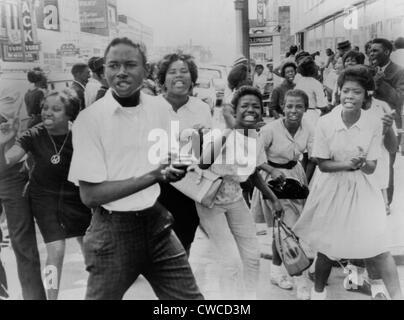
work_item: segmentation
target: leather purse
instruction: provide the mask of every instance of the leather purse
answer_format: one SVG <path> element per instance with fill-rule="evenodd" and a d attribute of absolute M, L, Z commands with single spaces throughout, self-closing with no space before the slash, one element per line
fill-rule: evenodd
<path fill-rule="evenodd" d="M 182 193 L 190 198 L 206 207 L 211 208 L 213 207 L 216 196 L 221 186 L 223 179 L 219 176 L 208 170 L 203 170 L 201 178 L 199 173 L 192 171 L 188 172 L 186 176 L 181 180 L 177 182 L 170 184 L 175 188 Z"/>
<path fill-rule="evenodd" d="M 282 183 L 278 180 L 272 180 L 268 182 L 268 187 L 271 189 L 278 199 L 289 199 L 296 200 L 307 199 L 309 193 L 309 189 L 307 186 L 303 185 L 298 181 L 294 179 L 288 178 Z"/>
<path fill-rule="evenodd" d="M 286 269 L 290 276 L 299 276 L 306 270 L 310 267 L 312 263 L 311 263 L 303 249 L 298 239 L 291 229 L 278 217 L 274 217 L 273 237 L 273 241 L 275 241 L 276 250 L 277 250 Z"/>

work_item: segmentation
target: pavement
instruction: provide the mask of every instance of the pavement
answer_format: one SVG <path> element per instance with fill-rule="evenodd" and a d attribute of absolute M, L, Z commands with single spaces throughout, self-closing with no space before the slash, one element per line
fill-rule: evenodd
<path fill-rule="evenodd" d="M 191 250 L 190 263 L 201 291 L 207 300 L 221 300 L 219 289 L 218 262 L 210 243 L 204 234 L 199 229 Z M 397 158 L 396 169 L 396 186 L 395 201 L 391 208 L 392 215 L 388 217 L 388 225 L 390 237 L 390 249 L 399 264 L 398 269 L 401 286 L 404 290 L 404 196 L 404 157 L 399 154 Z M 85 296 L 86 286 L 88 274 L 85 270 L 84 261 L 77 240 L 69 239 L 66 246 L 66 253 L 59 297 L 60 300 L 82 300 Z M 260 276 L 258 295 L 258 300 L 296 300 L 296 292 L 282 290 L 270 283 L 270 276 L 272 252 L 271 248 L 272 234 L 270 230 L 266 234 L 258 235 L 261 253 Z M 368 296 L 362 294 L 347 292 L 343 287 L 343 281 L 347 276 L 341 268 L 334 268 L 328 282 L 328 299 L 335 300 L 370 300 Z M 21 290 L 18 279 L 15 257 L 12 248 L 2 248 L 1 258 L 5 267 L 8 279 L 10 296 L 12 300 L 21 300 Z M 155 300 L 156 296 L 148 283 L 143 277 L 139 277 L 133 286 L 129 289 L 124 298 L 126 300 Z M 43 266 L 46 256 L 46 249 L 40 234 L 37 234 L 42 265 Z M 257 224 L 257 232 L 266 230 L 266 226 L 262 224 Z"/>

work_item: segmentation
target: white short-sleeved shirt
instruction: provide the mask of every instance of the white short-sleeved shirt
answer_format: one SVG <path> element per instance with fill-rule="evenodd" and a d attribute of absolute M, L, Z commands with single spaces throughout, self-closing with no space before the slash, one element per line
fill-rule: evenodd
<path fill-rule="evenodd" d="M 308 95 L 309 99 L 309 109 L 323 108 L 328 105 L 325 95 L 324 91 L 323 86 L 319 81 L 311 77 L 299 77 L 295 79 L 296 85 L 295 89 L 299 89 L 303 91 Z"/>
<path fill-rule="evenodd" d="M 256 167 L 266 162 L 266 159 L 262 144 L 258 133 L 248 137 L 236 130 L 232 130 L 234 131 L 227 137 L 225 146 L 223 148 L 221 154 L 215 161 L 210 170 L 224 179 L 216 199 L 215 204 L 221 205 L 233 203 L 242 199 L 242 190 L 239 183 L 245 182 L 255 171 Z M 210 148 L 211 143 L 218 138 L 222 136 L 220 129 L 216 129 L 204 136 L 203 149 Z"/>
<path fill-rule="evenodd" d="M 361 111 L 361 116 L 357 123 L 348 129 L 345 125 L 342 119 L 342 107 L 338 107 L 334 111 L 319 119 L 316 129 L 312 157 L 322 159 L 328 159 L 336 161 L 348 161 L 360 155 L 361 151 L 367 155 L 367 161 L 374 161 L 380 159 L 382 138 L 382 121 L 367 111 Z"/>
<path fill-rule="evenodd" d="M 170 116 L 170 121 L 179 121 L 179 133 L 181 134 L 182 130 L 191 129 L 195 126 L 199 125 L 208 128 L 212 128 L 212 117 L 210 108 L 208 104 L 199 99 L 195 97 L 190 97 L 187 103 L 175 112 L 171 105 L 167 101 L 164 97 L 160 95 L 157 99 L 160 99 L 161 103 L 166 105 L 169 110 Z"/>
<path fill-rule="evenodd" d="M 73 126 L 73 145 L 74 151 L 69 176 L 69 180 L 77 185 L 81 181 L 92 183 L 101 183 L 107 181 L 119 181 L 141 176 L 158 168 L 160 159 L 167 155 L 168 149 L 167 141 L 162 134 L 169 138 L 169 111 L 166 104 L 156 97 L 146 95 L 141 93 L 139 106 L 131 108 L 124 108 L 114 99 L 110 89 L 103 98 L 97 101 L 91 106 L 80 113 Z M 151 207 L 156 201 L 160 193 L 160 187 L 156 184 L 150 187 L 125 198 L 103 205 L 105 209 L 113 211 L 137 211 Z"/>
<path fill-rule="evenodd" d="M 260 140 L 261 138 L 263 146 L 268 160 L 275 163 L 282 164 L 286 164 L 291 161 L 298 161 L 303 153 L 307 151 L 311 156 L 314 139 L 314 130 L 303 118 L 301 125 L 293 138 L 285 126 L 283 119 L 279 119 L 272 122 L 265 126 L 262 130 Z"/>
<path fill-rule="evenodd" d="M 85 99 L 85 106 L 88 107 L 96 101 L 96 97 L 98 92 L 101 87 L 101 83 L 93 78 L 90 78 L 90 79 L 85 88 L 85 93 L 84 91 Z"/>

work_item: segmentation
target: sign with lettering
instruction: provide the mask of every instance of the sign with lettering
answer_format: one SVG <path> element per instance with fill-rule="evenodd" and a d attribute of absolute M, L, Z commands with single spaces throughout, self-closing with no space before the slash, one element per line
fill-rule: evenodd
<path fill-rule="evenodd" d="M 21 45 L 5 44 L 2 45 L 3 57 L 4 61 L 12 62 L 23 61 L 24 59 L 23 54 L 23 50 Z M 28 62 L 38 61 L 39 57 L 40 45 L 38 44 L 33 43 L 31 44 L 25 45 L 25 60 Z"/>
<path fill-rule="evenodd" d="M 74 44 L 70 43 L 65 43 L 67 44 L 62 44 L 60 49 L 57 50 L 57 55 L 64 56 L 75 56 L 80 54 L 80 49 L 75 46 Z"/>
<path fill-rule="evenodd" d="M 36 12 L 37 24 L 38 28 L 46 30 L 55 31 L 60 31 L 59 8 L 58 4 L 58 0 L 36 0 Z"/>
<path fill-rule="evenodd" d="M 106 36 L 109 35 L 108 24 L 108 5 L 107 0 L 79 0 L 80 26 L 82 32 L 92 33 Z"/>
<path fill-rule="evenodd" d="M 29 0 L 22 0 L 22 4 L 21 2 L 22 8 L 21 12 L 22 14 L 22 23 L 24 34 L 24 41 L 26 45 L 30 45 L 34 43 L 33 28 L 32 24 L 31 11 Z"/>
<path fill-rule="evenodd" d="M 273 36 L 268 36 L 262 35 L 256 36 L 258 35 L 252 36 L 254 35 L 250 35 L 250 44 L 253 45 L 259 45 L 268 44 L 272 44 L 273 40 Z"/>

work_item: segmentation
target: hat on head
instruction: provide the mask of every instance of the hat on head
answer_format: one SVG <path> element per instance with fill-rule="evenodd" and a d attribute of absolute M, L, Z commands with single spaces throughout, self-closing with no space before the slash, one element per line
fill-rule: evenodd
<path fill-rule="evenodd" d="M 237 58 L 234 62 L 233 66 L 240 65 L 240 64 L 244 64 L 248 63 L 247 57 L 246 59 L 244 56 L 241 56 Z"/>
<path fill-rule="evenodd" d="M 348 40 L 338 43 L 337 48 L 339 50 L 346 49 L 352 46 L 351 45 L 351 44 L 349 40 Z"/>

